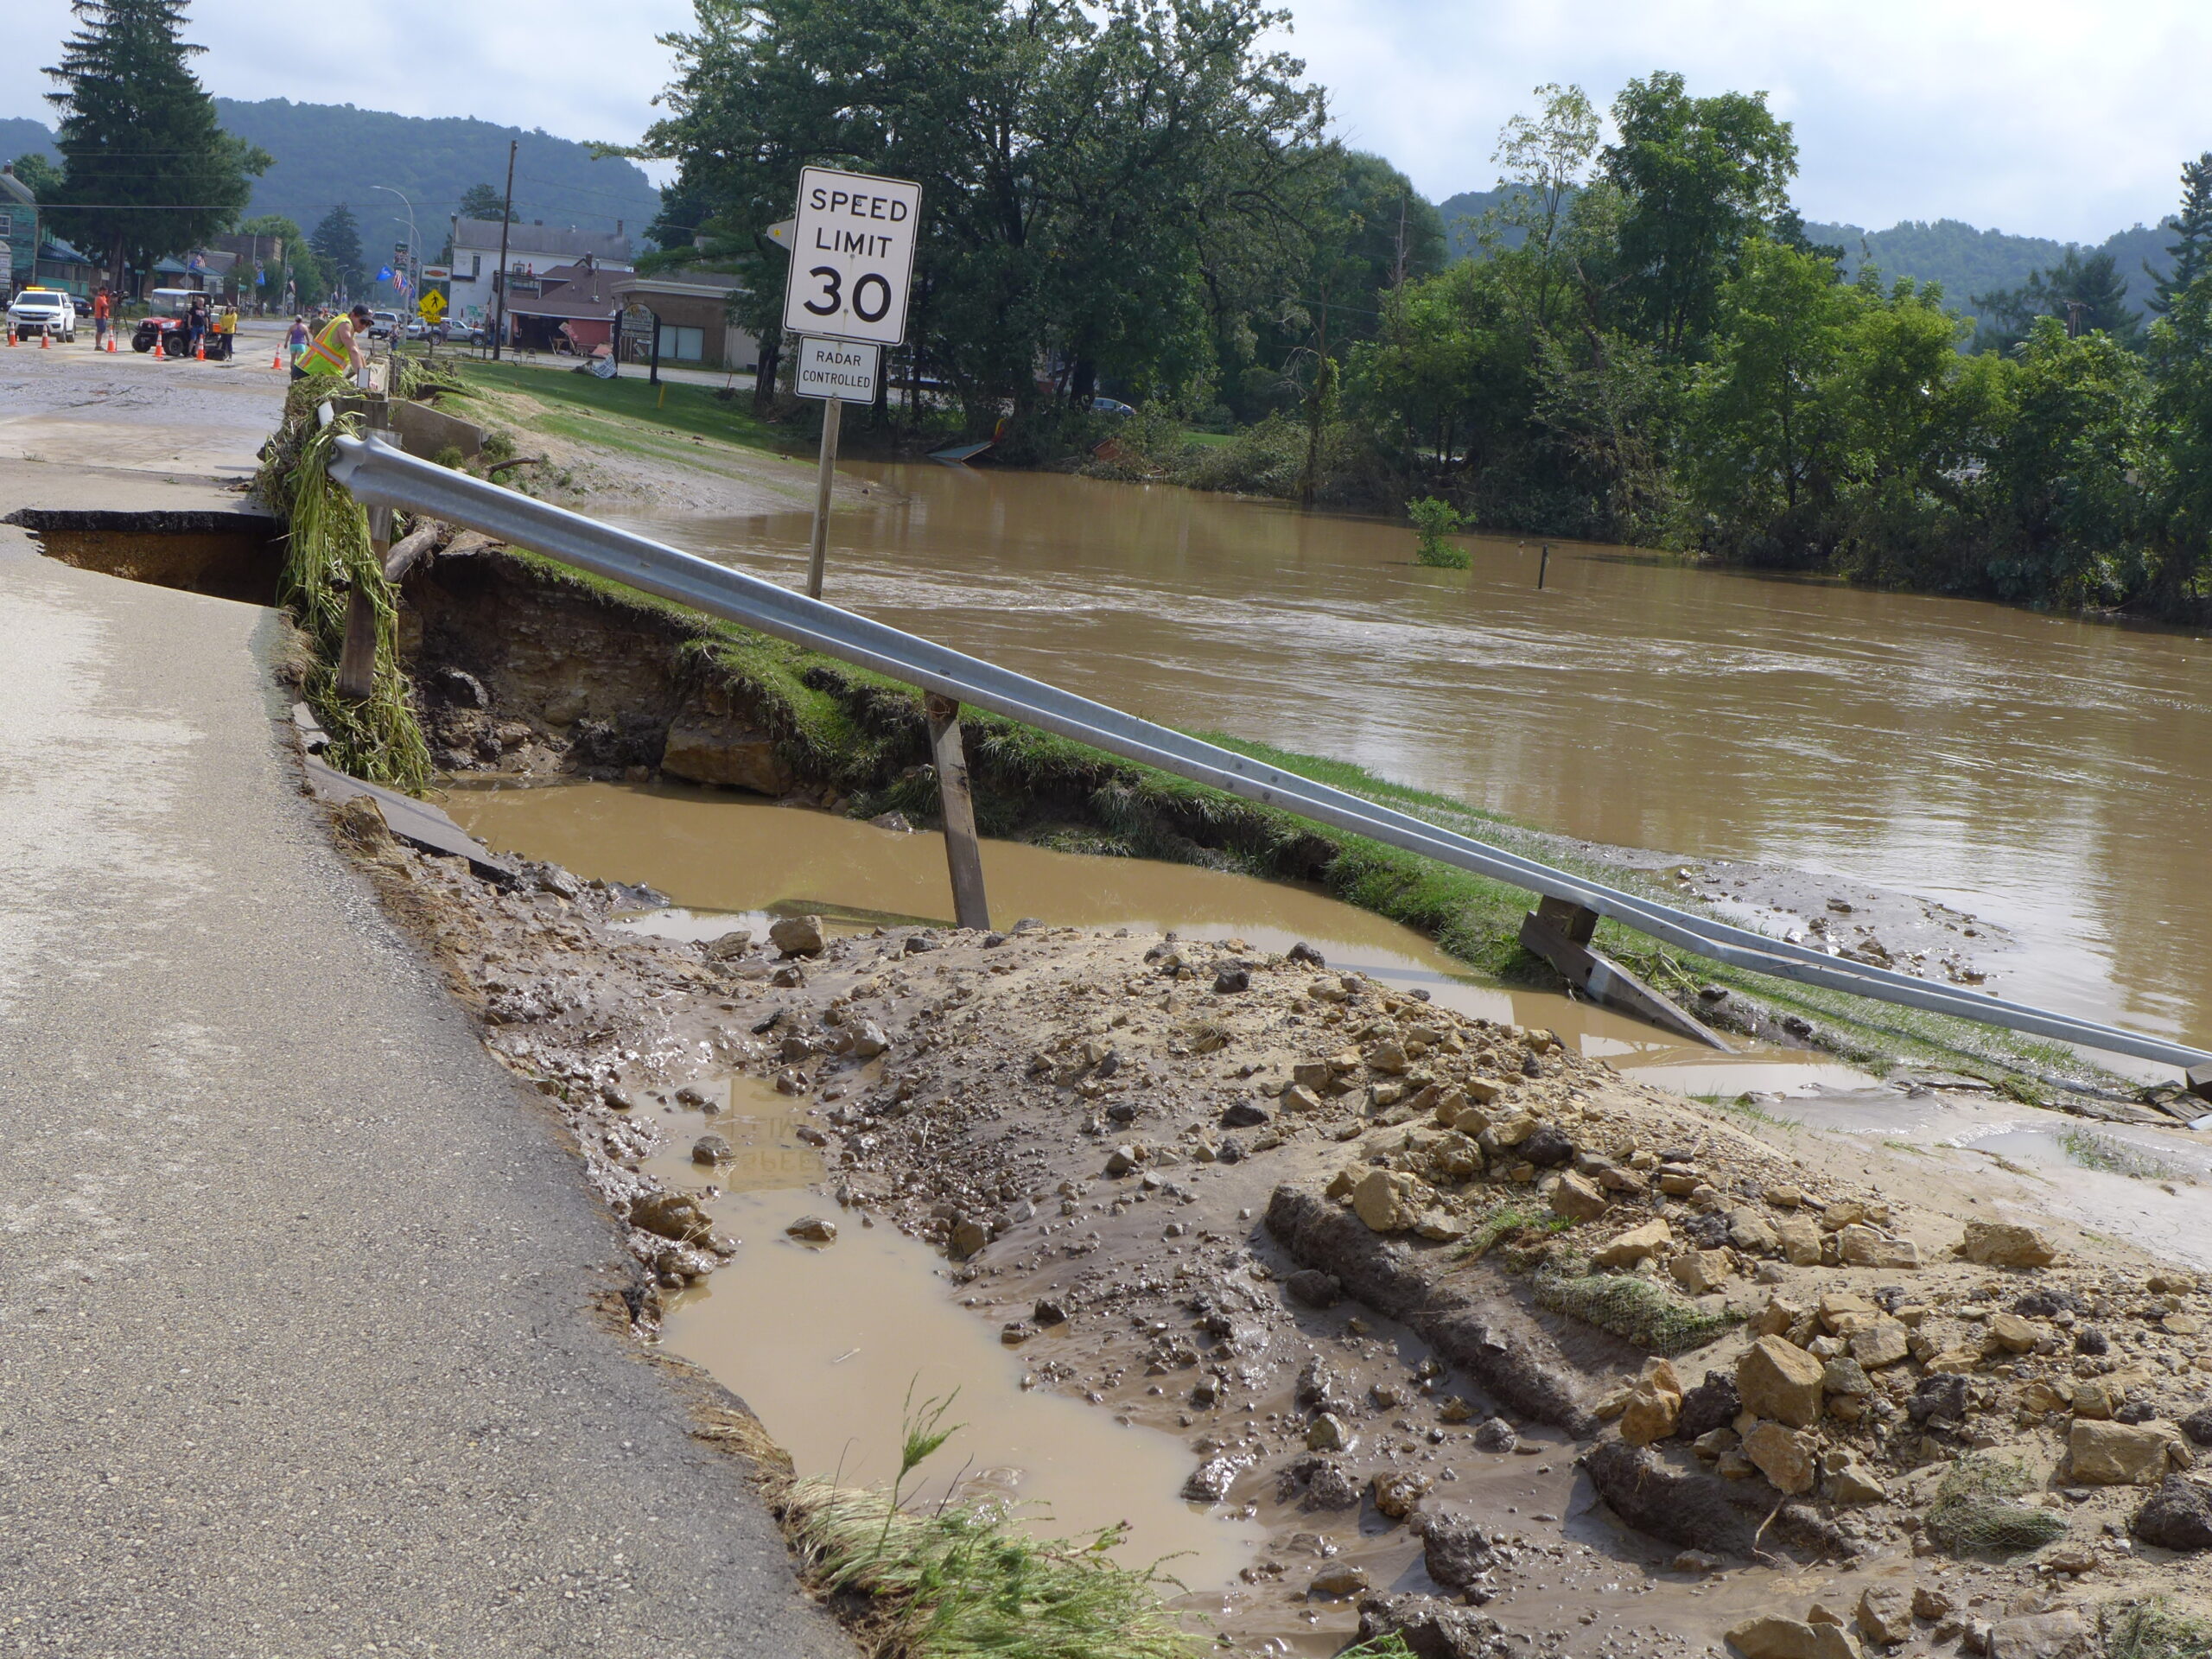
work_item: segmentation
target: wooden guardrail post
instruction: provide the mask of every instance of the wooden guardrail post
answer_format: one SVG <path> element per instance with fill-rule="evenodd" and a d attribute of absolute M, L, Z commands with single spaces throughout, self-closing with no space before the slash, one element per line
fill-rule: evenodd
<path fill-rule="evenodd" d="M 955 700 L 928 692 L 925 699 L 933 760 L 937 773 L 957 926 L 987 931 L 990 925 L 968 771 L 959 719 L 960 704 Z"/>
<path fill-rule="evenodd" d="M 1543 896 L 1536 911 L 1525 916 L 1519 935 L 1521 944 L 1554 966 L 1571 986 L 1595 1002 L 1647 1020 L 1682 1037 L 1727 1052 L 1729 1046 L 1700 1021 L 1591 945 L 1599 918 L 1597 912 L 1568 899 Z"/>
<path fill-rule="evenodd" d="M 346 630 L 335 685 L 340 696 L 356 702 L 366 701 L 373 693 L 377 637 L 375 596 L 358 580 L 349 589 Z M 380 569 L 389 550 L 393 511 L 388 507 L 371 507 L 367 517 L 372 551 Z M 372 434 L 391 429 L 390 404 L 385 395 L 366 394 L 366 425 Z"/>

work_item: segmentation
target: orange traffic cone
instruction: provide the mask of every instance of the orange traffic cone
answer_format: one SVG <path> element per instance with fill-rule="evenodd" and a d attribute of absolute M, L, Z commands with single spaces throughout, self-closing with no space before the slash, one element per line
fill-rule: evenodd
<path fill-rule="evenodd" d="M 204 342 L 194 347 L 194 357 L 196 361 L 206 361 L 206 356 L 205 346 Z"/>
<path fill-rule="evenodd" d="M 282 367 L 282 356 L 281 352 L 272 353 L 271 369 L 276 370 Z"/>
<path fill-rule="evenodd" d="M 117 347 L 115 337 L 111 331 L 105 340 L 105 349 L 108 353 L 111 354 L 115 353 Z"/>
<path fill-rule="evenodd" d="M 41 349 L 50 349 L 51 339 L 50 331 L 42 330 L 41 337 Z"/>

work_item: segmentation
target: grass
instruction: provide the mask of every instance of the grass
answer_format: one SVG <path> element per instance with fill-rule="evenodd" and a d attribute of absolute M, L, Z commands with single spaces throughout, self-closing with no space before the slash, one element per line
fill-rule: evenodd
<path fill-rule="evenodd" d="M 1670 1357 L 1699 1350 L 1726 1332 L 1740 1317 L 1726 1312 L 1707 1312 L 1657 1282 L 1632 1274 L 1579 1272 L 1566 1268 L 1539 1268 L 1530 1284 L 1538 1306 L 1609 1332 L 1648 1353 Z"/>
<path fill-rule="evenodd" d="M 2033 1488 L 2034 1480 L 2023 1464 L 2002 1458 L 1970 1458 L 1954 1465 L 1943 1477 L 1925 1520 L 1929 1535 L 1937 1544 L 1955 1554 L 2015 1554 L 2036 1548 L 2066 1535 L 2067 1523 L 2053 1512 L 2013 1502 Z"/>
<path fill-rule="evenodd" d="M 1802 1120 L 1783 1116 L 1769 1112 L 1745 1093 L 1732 1097 L 1704 1096 L 1722 1109 L 1768 1127 L 1791 1131 L 1803 1128 Z"/>
<path fill-rule="evenodd" d="M 656 455 L 668 453 L 664 446 L 645 442 L 647 434 L 674 433 L 785 455 L 811 447 L 812 437 L 763 421 L 753 414 L 749 393 L 723 400 L 709 387 L 687 383 L 648 384 L 642 372 L 604 381 L 588 374 L 557 373 L 518 365 L 462 359 L 454 365 L 461 384 L 469 394 L 492 394 L 493 403 L 518 393 L 550 411 L 532 420 L 532 427 L 579 441 Z"/>
<path fill-rule="evenodd" d="M 2161 1600 L 2108 1605 L 2102 1615 L 2106 1659 L 2202 1659 L 2212 1653 L 2212 1619 L 2172 1611 Z"/>
<path fill-rule="evenodd" d="M 2069 1128 L 2057 1136 L 2059 1146 L 2071 1162 L 2083 1168 L 2141 1179 L 2170 1179 L 2180 1172 L 2152 1154 L 2113 1137 L 2086 1129 Z"/>

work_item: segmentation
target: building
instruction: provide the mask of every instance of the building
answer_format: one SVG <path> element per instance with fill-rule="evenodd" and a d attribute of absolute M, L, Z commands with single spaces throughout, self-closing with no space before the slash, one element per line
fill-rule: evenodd
<path fill-rule="evenodd" d="M 743 287 L 735 276 L 703 270 L 684 270 L 664 275 L 627 276 L 612 284 L 612 292 L 621 306 L 648 310 L 659 323 L 661 361 L 664 364 L 750 372 L 758 369 L 760 346 L 756 335 L 727 320 L 729 302 Z M 626 323 L 623 356 L 626 361 L 648 361 L 652 352 L 651 329 Z"/>
<path fill-rule="evenodd" d="M 39 216 L 35 193 L 14 175 L 12 164 L 0 164 L 0 289 L 5 289 L 4 298 L 11 298 L 16 290 L 35 281 L 34 264 L 39 245 Z"/>
<path fill-rule="evenodd" d="M 575 264 L 556 266 L 529 280 L 516 279 L 511 282 L 506 310 L 509 343 L 525 349 L 574 353 L 585 356 L 610 344 L 620 304 L 613 288 L 627 272 L 601 267 L 588 255 Z"/>
<path fill-rule="evenodd" d="M 456 216 L 451 219 L 452 275 L 448 291 L 449 314 L 471 321 L 490 321 L 496 309 L 497 276 L 504 228 L 510 270 L 515 273 L 515 294 L 533 291 L 541 274 L 589 258 L 599 269 L 626 271 L 634 269 L 633 251 L 620 219 L 613 235 L 546 226 L 541 221 L 510 224 Z"/>

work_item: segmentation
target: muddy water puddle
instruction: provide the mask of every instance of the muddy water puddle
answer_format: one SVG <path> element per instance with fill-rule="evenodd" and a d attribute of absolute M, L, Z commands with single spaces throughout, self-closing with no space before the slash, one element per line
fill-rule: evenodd
<path fill-rule="evenodd" d="M 953 1395 L 945 1421 L 962 1428 L 903 1488 L 918 1507 L 946 1498 L 1013 1500 L 1031 1529 L 1071 1536 L 1127 1524 L 1121 1559 L 1136 1564 L 1172 1557 L 1165 1568 L 1195 1591 L 1229 1582 L 1262 1541 L 1262 1527 L 1238 1516 L 1222 1516 L 1178 1497 L 1191 1458 L 1177 1439 L 1154 1429 L 1127 1425 L 1078 1400 L 1025 1386 L 1025 1371 L 1052 1338 L 1043 1337 L 1019 1358 L 1001 1347 L 990 1325 L 956 1302 L 938 1253 L 886 1225 L 867 1226 L 806 1186 L 823 1174 L 820 1155 L 797 1136 L 791 1102 L 757 1080 L 739 1075 L 710 1096 L 713 1113 L 668 1108 L 669 1148 L 645 1166 L 670 1186 L 705 1192 L 720 1228 L 744 1243 L 735 1259 L 711 1277 L 666 1299 L 662 1344 L 706 1369 L 747 1401 L 804 1474 L 824 1474 L 855 1484 L 887 1484 L 897 1473 L 903 1416 L 911 1402 Z M 786 1226 L 807 1214 L 835 1218 L 839 1236 L 828 1246 L 804 1245 L 784 1236 Z M 734 1158 L 710 1173 L 690 1161 L 691 1141 L 709 1129 L 731 1142 Z"/>
<path fill-rule="evenodd" d="M 676 900 L 675 907 L 636 917 L 629 925 L 669 937 L 706 939 L 744 925 L 760 937 L 772 915 L 821 913 L 835 931 L 858 931 L 880 925 L 950 925 L 943 838 L 931 832 L 905 833 L 724 791 L 677 785 L 575 783 L 524 788 L 456 788 L 446 804 L 454 818 L 493 847 L 557 863 L 584 877 L 647 884 Z M 1052 925 L 1176 931 L 1185 938 L 1241 938 L 1256 950 L 1282 951 L 1301 939 L 1322 951 L 1334 969 L 1355 969 L 1477 1017 L 1554 1029 L 1584 1054 L 1684 1094 L 1796 1093 L 1818 1084 L 1840 1087 L 1868 1080 L 1846 1065 L 1802 1052 L 1747 1046 L 1732 1055 L 1678 1043 L 1640 1023 L 1563 996 L 1479 982 L 1419 933 L 1308 887 L 1154 861 L 1096 857 L 987 840 L 982 856 L 994 919 L 1002 928 L 1026 916 Z"/>
<path fill-rule="evenodd" d="M 1216 495 L 1052 475 L 926 466 L 852 467 L 894 488 L 890 505 L 840 513 L 833 526 L 828 594 L 834 601 L 1184 729 L 1216 729 L 1350 761 L 1521 820 L 1610 845 L 1788 863 L 1816 874 L 1936 898 L 2012 931 L 2018 947 L 1992 957 L 1993 986 L 2011 995 L 2185 1039 L 2212 1039 L 2212 690 L 2206 641 L 2186 633 L 2123 628 L 1989 605 L 1692 569 L 1624 549 L 1556 543 L 1541 593 L 1539 541 L 1471 537 L 1467 573 L 1417 569 L 1402 524 Z M 808 543 L 804 513 L 738 520 L 658 519 L 648 528 L 679 545 L 795 585 Z"/>

